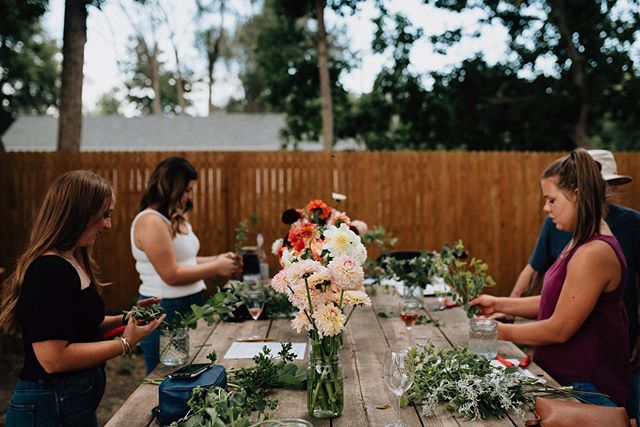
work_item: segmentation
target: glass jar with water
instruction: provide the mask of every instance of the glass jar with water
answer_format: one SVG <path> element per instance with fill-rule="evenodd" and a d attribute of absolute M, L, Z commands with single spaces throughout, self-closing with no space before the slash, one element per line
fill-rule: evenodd
<path fill-rule="evenodd" d="M 160 329 L 159 348 L 159 354 L 160 362 L 168 366 L 179 366 L 187 363 L 189 355 L 189 336 L 187 327 L 169 328 L 164 327 Z"/>
<path fill-rule="evenodd" d="M 497 322 L 492 319 L 470 319 L 470 326 L 468 348 L 479 356 L 482 356 L 490 360 L 494 359 L 497 354 L 498 335 L 497 330 Z"/>

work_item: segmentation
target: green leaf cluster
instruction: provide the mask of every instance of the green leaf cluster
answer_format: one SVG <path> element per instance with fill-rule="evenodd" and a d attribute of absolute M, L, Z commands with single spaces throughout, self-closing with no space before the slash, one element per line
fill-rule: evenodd
<path fill-rule="evenodd" d="M 306 370 L 295 365 L 292 361 L 296 356 L 292 351 L 292 343 L 282 343 L 282 348 L 278 355 L 280 360 L 276 361 L 271 357 L 269 348 L 265 346 L 260 353 L 253 358 L 255 365 L 247 368 L 241 368 L 229 370 L 230 377 L 228 387 L 242 389 L 246 394 L 246 399 L 248 406 L 262 413 L 267 407 L 276 407 L 272 399 L 265 399 L 275 388 L 304 389 L 306 381 Z"/>
<path fill-rule="evenodd" d="M 436 258 L 435 267 L 446 283 L 450 286 L 454 293 L 453 298 L 456 303 L 463 306 L 469 318 L 471 318 L 477 313 L 477 307 L 469 305 L 469 301 L 481 294 L 486 287 L 490 287 L 495 285 L 495 281 L 488 273 L 488 265 L 479 259 L 473 258 L 469 261 L 460 258 L 466 255 L 462 241 L 458 239 L 452 247 L 445 245 L 439 257 Z"/>
<path fill-rule="evenodd" d="M 412 348 L 409 352 L 409 362 L 414 370 L 414 382 L 408 392 L 408 398 L 415 403 L 423 406 L 423 414 L 431 416 L 438 405 L 444 404 L 449 411 L 463 416 L 468 419 L 484 419 L 492 417 L 503 418 L 509 410 L 522 411 L 522 407 L 533 403 L 532 392 L 541 388 L 539 380 L 519 375 L 515 367 L 504 369 L 492 367 L 487 359 L 478 356 L 466 348 L 458 347 L 439 349 L 430 343 L 422 348 Z"/>
<path fill-rule="evenodd" d="M 162 306 L 158 303 L 157 303 L 147 307 L 142 307 L 135 305 L 128 311 L 123 311 L 125 323 L 132 316 L 137 321 L 146 324 L 162 316 L 165 312 Z"/>
<path fill-rule="evenodd" d="M 218 387 L 213 387 L 208 390 L 198 387 L 192 391 L 192 395 L 188 403 L 190 410 L 189 415 L 185 418 L 171 424 L 172 427 L 224 427 L 228 426 L 243 427 L 258 426 L 264 420 L 264 416 L 260 414 L 257 420 L 251 420 L 252 409 L 248 402 L 245 390 L 239 390 L 230 392 Z"/>
<path fill-rule="evenodd" d="M 278 403 L 276 399 L 271 399 L 267 396 L 276 388 L 304 389 L 306 380 L 306 372 L 303 368 L 299 368 L 291 362 L 296 356 L 292 351 L 292 343 L 282 343 L 282 348 L 278 354 L 279 360 L 275 361 L 271 357 L 269 349 L 265 346 L 261 352 L 253 358 L 255 365 L 248 367 L 228 370 L 229 379 L 228 384 L 229 391 L 216 387 L 207 390 L 200 388 L 194 389 L 188 403 L 190 411 L 187 417 L 171 425 L 178 427 L 203 426 L 236 426 L 241 427 L 258 426 L 267 418 L 265 412 L 276 408 Z M 208 357 L 213 363 L 217 357 L 213 352 Z M 257 419 L 252 419 L 253 411 L 257 411 Z"/>
<path fill-rule="evenodd" d="M 406 287 L 419 287 L 424 289 L 427 285 L 431 283 L 433 276 L 436 272 L 436 262 L 437 254 L 432 252 L 422 252 L 419 256 L 408 259 L 398 259 L 391 256 L 384 256 L 381 261 L 381 265 L 384 271 L 384 277 L 391 278 L 403 281 Z"/>
<path fill-rule="evenodd" d="M 176 312 L 172 319 L 163 321 L 163 326 L 171 330 L 187 327 L 193 329 L 197 327 L 198 320 L 204 319 L 210 327 L 215 321 L 215 316 L 228 316 L 242 303 L 231 289 L 226 291 L 220 291 L 207 300 L 207 302 L 202 306 L 194 304 L 191 305 L 191 313 L 185 314 Z"/>

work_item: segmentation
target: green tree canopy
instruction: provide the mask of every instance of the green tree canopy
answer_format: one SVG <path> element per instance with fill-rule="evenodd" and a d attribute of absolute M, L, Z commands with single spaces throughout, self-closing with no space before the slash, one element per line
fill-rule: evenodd
<path fill-rule="evenodd" d="M 19 113 L 43 114 L 50 108 L 55 108 L 58 103 L 60 63 L 57 57 L 59 50 L 54 41 L 46 36 L 39 25 L 39 21 L 46 8 L 47 1 L 36 1 L 0 0 L 0 72 L 0 135 L 8 128 Z"/>

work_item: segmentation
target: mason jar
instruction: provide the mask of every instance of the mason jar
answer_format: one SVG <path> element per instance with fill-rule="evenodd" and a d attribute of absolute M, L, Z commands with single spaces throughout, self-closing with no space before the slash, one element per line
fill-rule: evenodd
<path fill-rule="evenodd" d="M 344 402 L 344 379 L 342 373 L 342 368 L 340 358 L 340 352 L 327 356 L 323 356 L 312 346 L 309 357 L 307 372 L 307 407 L 311 416 L 318 418 L 333 418 L 338 417 L 342 414 Z"/>
<path fill-rule="evenodd" d="M 470 326 L 468 348 L 479 356 L 482 356 L 490 360 L 494 359 L 497 354 L 498 337 L 497 328 L 497 322 L 492 319 L 470 319 Z"/>
<path fill-rule="evenodd" d="M 168 366 L 176 366 L 186 364 L 189 356 L 189 336 L 187 327 L 180 327 L 176 329 L 168 328 L 160 328 L 159 349 L 159 354 L 160 362 Z"/>

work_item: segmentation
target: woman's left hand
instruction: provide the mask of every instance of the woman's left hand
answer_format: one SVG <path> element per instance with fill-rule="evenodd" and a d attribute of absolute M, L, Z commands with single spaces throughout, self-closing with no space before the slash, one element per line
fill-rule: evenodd
<path fill-rule="evenodd" d="M 142 307 L 148 307 L 160 302 L 162 298 L 153 297 L 145 299 L 141 300 L 139 300 L 136 304 L 137 306 Z"/>

